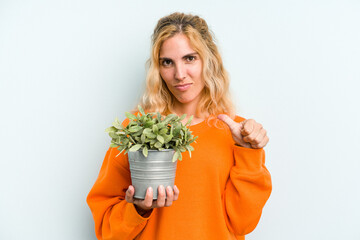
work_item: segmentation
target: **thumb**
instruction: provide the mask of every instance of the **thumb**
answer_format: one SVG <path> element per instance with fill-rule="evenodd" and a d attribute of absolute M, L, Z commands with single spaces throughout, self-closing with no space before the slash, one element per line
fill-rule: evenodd
<path fill-rule="evenodd" d="M 228 115 L 224 114 L 219 114 L 217 117 L 218 119 L 222 121 L 229 126 L 230 130 L 232 131 L 239 127 L 239 123 L 238 123 L 231 119 Z"/>

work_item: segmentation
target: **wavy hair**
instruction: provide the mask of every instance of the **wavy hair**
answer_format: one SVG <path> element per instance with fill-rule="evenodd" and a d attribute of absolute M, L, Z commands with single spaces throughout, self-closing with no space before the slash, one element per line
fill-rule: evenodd
<path fill-rule="evenodd" d="M 141 106 L 149 111 L 157 111 L 164 115 L 172 113 L 175 99 L 167 87 L 160 74 L 159 69 L 160 68 L 159 57 L 161 47 L 164 41 L 178 34 L 183 34 L 187 36 L 191 45 L 199 55 L 203 63 L 202 76 L 204 83 L 204 88 L 201 94 L 201 99 L 196 111 L 196 116 L 207 117 L 225 113 L 234 119 L 234 108 L 229 91 L 229 76 L 223 65 L 222 59 L 215 43 L 213 34 L 204 19 L 200 18 L 199 16 L 175 12 L 160 19 L 155 28 L 152 37 L 152 46 L 149 60 L 147 61 L 148 69 L 146 80 L 146 86 L 145 91 L 140 102 Z"/>

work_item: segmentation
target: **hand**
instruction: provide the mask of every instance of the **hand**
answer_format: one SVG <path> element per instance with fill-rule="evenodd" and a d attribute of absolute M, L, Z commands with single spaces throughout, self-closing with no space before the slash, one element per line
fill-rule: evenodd
<path fill-rule="evenodd" d="M 161 207 L 168 207 L 172 205 L 173 201 L 177 201 L 179 194 L 179 190 L 175 185 L 174 188 L 173 190 L 169 185 L 166 189 L 161 185 L 158 188 L 158 196 L 157 200 L 153 200 L 153 191 L 151 187 L 148 188 L 145 197 L 145 199 L 134 199 L 134 195 L 135 191 L 134 186 L 130 185 L 126 192 L 125 199 L 127 202 L 132 203 L 134 204 L 136 209 L 140 215 L 143 215 L 149 212 L 151 209 Z M 167 197 L 165 200 L 165 196 Z"/>
<path fill-rule="evenodd" d="M 239 123 L 234 121 L 228 116 L 224 114 L 218 115 L 218 119 L 222 120 L 226 124 L 229 126 L 233 138 L 236 144 L 242 147 L 251 148 L 263 148 L 268 143 L 269 139 L 266 131 L 261 124 L 252 119 L 245 120 Z"/>

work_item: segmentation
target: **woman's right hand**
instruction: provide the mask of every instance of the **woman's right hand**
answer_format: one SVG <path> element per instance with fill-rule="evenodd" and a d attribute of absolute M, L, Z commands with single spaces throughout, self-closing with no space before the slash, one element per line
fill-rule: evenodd
<path fill-rule="evenodd" d="M 173 201 L 177 201 L 179 194 L 179 190 L 175 185 L 173 189 L 169 186 L 165 189 L 162 185 L 158 187 L 158 196 L 157 200 L 153 200 L 153 191 L 151 187 L 148 188 L 145 197 L 145 199 L 134 199 L 134 195 L 135 191 L 134 187 L 131 184 L 126 191 L 125 200 L 130 203 L 134 204 L 136 209 L 140 215 L 144 216 L 145 214 L 151 212 L 152 208 L 164 207 L 168 207 L 172 205 Z"/>

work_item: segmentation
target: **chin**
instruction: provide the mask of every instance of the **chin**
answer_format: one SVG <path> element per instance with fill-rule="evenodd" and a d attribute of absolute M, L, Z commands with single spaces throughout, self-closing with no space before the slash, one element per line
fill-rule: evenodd
<path fill-rule="evenodd" d="M 199 95 L 194 96 L 194 94 L 190 94 L 193 96 L 183 96 L 186 95 L 185 93 L 184 95 L 180 96 L 182 95 L 178 96 L 174 95 L 176 99 L 179 103 L 186 104 L 191 103 L 191 102 L 199 100 L 199 98 L 198 100 Z"/>
<path fill-rule="evenodd" d="M 191 103 L 194 99 L 181 99 L 177 98 L 177 101 L 183 104 Z"/>

